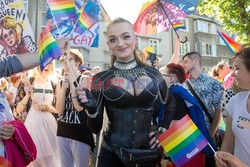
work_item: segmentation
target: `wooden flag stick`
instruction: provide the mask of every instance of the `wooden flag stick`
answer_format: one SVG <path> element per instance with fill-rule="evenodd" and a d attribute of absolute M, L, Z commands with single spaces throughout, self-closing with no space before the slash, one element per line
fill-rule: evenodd
<path fill-rule="evenodd" d="M 208 141 L 208 144 L 211 149 L 215 154 L 216 152 L 210 144 Z"/>

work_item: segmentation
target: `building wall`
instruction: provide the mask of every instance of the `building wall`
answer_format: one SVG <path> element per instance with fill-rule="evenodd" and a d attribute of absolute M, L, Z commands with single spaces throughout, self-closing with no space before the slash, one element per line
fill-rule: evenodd
<path fill-rule="evenodd" d="M 188 31 L 178 31 L 179 36 L 183 40 L 186 36 L 188 39 L 189 51 L 197 51 L 202 53 L 201 46 L 196 47 L 197 44 L 200 45 L 203 43 L 211 44 L 216 46 L 216 51 L 217 51 L 215 56 L 207 56 L 203 55 L 203 65 L 205 70 L 207 71 L 217 64 L 221 60 L 228 60 L 229 62 L 233 55 L 230 53 L 225 45 L 220 43 L 218 33 L 213 34 L 199 31 L 197 33 L 195 30 L 195 21 L 199 20 L 204 21 L 209 23 L 213 23 L 216 25 L 216 29 L 221 29 L 221 25 L 213 20 L 204 16 L 200 16 L 195 14 L 188 16 L 187 20 L 188 27 Z M 105 36 L 107 24 L 111 21 L 106 11 L 102 7 L 101 12 L 100 32 L 99 47 L 97 48 L 80 48 L 80 49 L 84 56 L 85 60 L 85 64 L 89 65 L 92 68 L 97 65 L 104 69 L 108 68 L 110 65 L 110 58 L 111 58 L 109 50 L 106 44 L 106 36 Z M 147 36 L 138 36 L 139 40 L 138 46 L 141 51 L 148 46 L 151 39 L 159 41 L 158 48 L 158 55 L 161 59 L 160 63 L 162 66 L 167 64 L 170 60 L 173 53 L 176 35 L 172 29 L 153 35 Z M 36 41 L 44 25 L 44 20 L 46 5 L 46 0 L 29 0 L 28 15 L 30 23 L 35 35 Z M 184 55 L 181 53 L 180 57 Z"/>

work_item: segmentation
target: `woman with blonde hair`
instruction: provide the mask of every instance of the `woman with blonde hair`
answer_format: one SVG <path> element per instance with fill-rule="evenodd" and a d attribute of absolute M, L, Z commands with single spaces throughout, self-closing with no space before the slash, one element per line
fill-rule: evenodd
<path fill-rule="evenodd" d="M 38 66 L 34 70 L 34 79 L 33 83 L 25 82 L 25 91 L 26 95 L 18 104 L 16 110 L 18 113 L 23 111 L 27 106 L 29 104 L 31 104 L 25 123 L 25 125 L 33 140 L 37 148 L 37 158 L 29 166 L 36 167 L 41 167 L 60 166 L 57 143 L 56 135 L 57 123 L 55 118 L 52 113 L 57 113 L 55 106 L 55 101 L 54 88 L 53 84 L 51 80 L 54 68 L 54 63 L 49 63 L 42 72 Z"/>
<path fill-rule="evenodd" d="M 88 117 L 88 125 L 93 133 L 99 133 L 103 125 L 104 106 L 106 108 L 106 112 L 109 119 L 108 129 L 104 138 L 99 156 L 98 167 L 135 166 L 156 166 L 157 160 L 157 147 L 159 143 L 157 136 L 168 128 L 173 116 L 175 107 L 175 102 L 164 81 L 161 74 L 153 67 L 146 65 L 142 60 L 141 54 L 136 47 L 137 43 L 137 37 L 133 29 L 133 25 L 128 21 L 122 18 L 117 18 L 108 25 L 107 30 L 107 43 L 112 54 L 111 61 L 112 67 L 93 76 L 93 83 L 91 88 L 91 92 L 85 87 L 79 85 L 77 92 L 80 104 L 85 110 Z M 167 103 L 166 107 L 168 110 L 164 114 L 162 122 L 158 130 L 155 131 L 151 129 L 151 122 L 153 115 L 158 115 L 161 103 Z M 168 97 L 166 92 L 169 92 Z"/>

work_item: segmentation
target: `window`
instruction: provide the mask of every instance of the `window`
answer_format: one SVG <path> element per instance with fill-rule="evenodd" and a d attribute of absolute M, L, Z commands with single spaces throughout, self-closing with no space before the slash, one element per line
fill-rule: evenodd
<path fill-rule="evenodd" d="M 156 54 L 159 54 L 159 40 L 155 39 L 149 39 L 149 44 L 153 49 Z"/>
<path fill-rule="evenodd" d="M 183 55 L 184 55 L 189 52 L 190 52 L 190 43 L 188 42 L 184 43 L 181 43 L 180 49 L 180 53 L 178 54 Z"/>
<path fill-rule="evenodd" d="M 207 56 L 211 56 L 216 57 L 217 55 L 216 45 L 207 44 L 205 43 L 201 43 L 201 51 L 202 55 Z"/>
<path fill-rule="evenodd" d="M 24 7 L 26 12 L 27 15 L 28 13 L 28 0 L 23 0 Z"/>
<path fill-rule="evenodd" d="M 213 23 L 208 22 L 200 20 L 195 20 L 197 21 L 194 21 L 195 32 L 200 32 L 198 31 L 212 34 L 216 34 L 216 25 Z"/>

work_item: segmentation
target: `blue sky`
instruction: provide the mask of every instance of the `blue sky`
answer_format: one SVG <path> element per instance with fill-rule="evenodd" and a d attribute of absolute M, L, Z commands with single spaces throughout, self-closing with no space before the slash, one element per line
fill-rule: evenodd
<path fill-rule="evenodd" d="M 113 19 L 118 17 L 122 17 L 128 20 L 133 24 L 136 20 L 141 8 L 143 4 L 146 0 L 101 0 L 101 2 L 106 11 L 112 20 Z"/>

